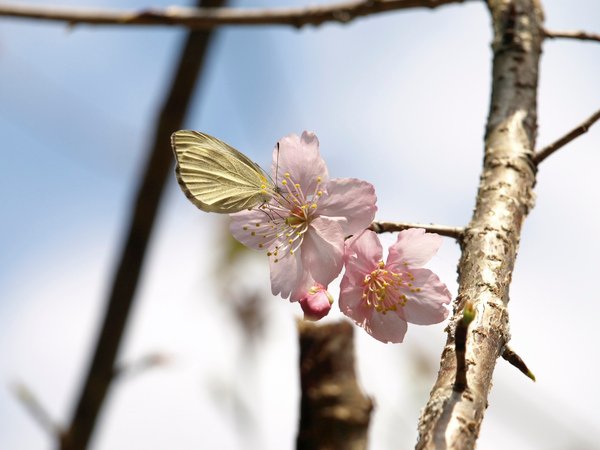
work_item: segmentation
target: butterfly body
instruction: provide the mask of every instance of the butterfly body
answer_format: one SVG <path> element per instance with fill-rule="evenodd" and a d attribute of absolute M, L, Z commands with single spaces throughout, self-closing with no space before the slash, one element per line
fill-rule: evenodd
<path fill-rule="evenodd" d="M 189 130 L 181 130 L 174 133 L 171 138 L 172 145 L 177 164 L 176 169 L 176 175 L 180 186 L 184 193 L 197 207 L 206 212 L 233 213 L 252 208 L 269 201 L 275 189 L 270 179 L 259 166 L 239 151 L 216 138 L 206 134 Z"/>

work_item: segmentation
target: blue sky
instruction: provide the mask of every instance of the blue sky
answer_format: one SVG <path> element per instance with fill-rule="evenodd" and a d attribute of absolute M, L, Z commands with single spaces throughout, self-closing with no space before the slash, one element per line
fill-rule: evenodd
<path fill-rule="evenodd" d="M 0 19 L 0 135 L 3 143 L 0 183 L 0 354 L 0 448 L 45 449 L 51 443 L 10 392 L 11 383 L 24 382 L 58 420 L 66 420 L 95 334 L 99 314 L 119 248 L 154 119 L 183 37 L 180 29 L 75 27 Z M 441 8 L 379 15 L 349 24 L 297 30 L 282 28 L 227 28 L 219 32 L 186 126 L 213 134 L 242 150 L 266 168 L 276 139 L 306 129 L 316 131 L 331 176 L 354 176 L 374 183 L 378 194 L 378 219 L 463 225 L 469 220 L 478 182 L 490 85 L 490 20 L 484 6 L 477 2 Z M 266 334 L 251 355 L 223 302 L 215 270 L 215 239 L 228 227 L 224 218 L 199 212 L 181 195 L 173 176 L 164 201 L 121 359 L 128 362 L 156 350 L 172 356 L 172 364 L 118 384 L 112 393 L 94 444 L 95 449 L 131 448 L 160 449 L 169 447 L 231 449 L 292 449 L 297 417 L 297 385 L 294 323 L 297 307 L 268 296 Z M 509 304 L 514 348 L 524 357 L 539 378 L 534 385 L 500 360 L 480 441 L 480 448 L 590 448 L 599 439 L 595 406 L 600 399 L 595 352 L 600 296 L 595 285 L 600 247 L 599 180 L 592 169 L 600 166 L 600 128 L 592 130 L 543 164 L 538 177 L 536 206 L 525 223 Z M 357 330 L 359 367 L 365 390 L 378 400 L 370 442 L 378 450 L 413 446 L 417 419 L 434 379 L 444 339 L 443 325 L 410 328 L 402 346 L 382 345 Z M 539 147 L 553 141 L 600 107 L 600 45 L 592 43 L 552 41 L 544 44 L 539 91 Z M 544 2 L 547 28 L 598 30 L 599 4 L 593 0 L 565 2 L 550 0 Z M 239 287 L 269 292 L 266 260 L 250 254 L 228 275 Z M 457 245 L 448 239 L 431 266 L 456 294 Z M 124 7 L 149 6 L 141 1 L 60 2 L 64 4 Z M 251 432 L 234 419 L 241 398 L 253 418 Z M 265 2 L 236 2 L 242 6 L 269 5 Z"/>

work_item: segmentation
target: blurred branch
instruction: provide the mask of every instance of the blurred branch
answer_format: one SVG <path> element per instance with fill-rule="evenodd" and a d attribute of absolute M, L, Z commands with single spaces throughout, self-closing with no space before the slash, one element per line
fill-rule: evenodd
<path fill-rule="evenodd" d="M 119 381 L 125 378 L 136 376 L 151 369 L 167 365 L 171 358 L 167 355 L 160 353 L 150 353 L 138 359 L 115 366 L 113 373 L 113 379 L 119 378 Z"/>
<path fill-rule="evenodd" d="M 346 23 L 358 17 L 391 11 L 413 8 L 435 8 L 446 4 L 461 3 L 469 0 L 356 0 L 325 5 L 319 5 L 303 7 L 271 9 L 213 8 L 202 8 L 170 7 L 163 9 L 147 9 L 136 11 L 131 10 L 91 9 L 15 4 L 0 5 L 0 16 L 50 21 L 66 22 L 70 25 L 84 24 L 103 25 L 157 25 L 180 26 L 198 29 L 208 29 L 224 25 L 290 25 L 296 27 L 307 25 L 317 26 L 327 22 Z"/>
<path fill-rule="evenodd" d="M 115 368 L 115 361 L 136 290 L 146 251 L 151 235 L 161 198 L 172 163 L 172 152 L 170 146 L 170 136 L 173 131 L 181 128 L 196 84 L 203 67 L 206 52 L 210 38 L 210 32 L 192 32 L 188 36 L 180 56 L 178 66 L 175 71 L 171 86 L 156 125 L 154 139 L 142 177 L 130 220 L 128 233 L 123 245 L 119 263 L 115 273 L 101 329 L 92 361 L 90 366 L 70 425 L 61 443 L 61 450 L 81 450 L 87 447 L 112 380 Z M 222 0 L 215 0 L 211 3 L 222 4 Z"/>
<path fill-rule="evenodd" d="M 353 326 L 346 321 L 322 325 L 317 325 L 303 321 L 299 321 L 301 393 L 300 421 L 295 450 L 366 449 L 370 416 L 373 406 L 372 401 L 361 392 L 356 378 L 353 336 Z"/>
<path fill-rule="evenodd" d="M 556 31 L 544 29 L 544 37 L 552 39 L 559 39 L 557 38 L 566 39 L 571 39 L 589 41 L 596 41 L 600 42 L 600 34 L 590 33 L 582 31 Z"/>
<path fill-rule="evenodd" d="M 59 425 L 55 423 L 51 416 L 41 403 L 27 387 L 27 386 L 21 383 L 16 383 L 11 387 L 16 396 L 35 420 L 51 437 L 57 439 L 61 437 L 63 433 L 63 431 Z"/>
<path fill-rule="evenodd" d="M 537 152 L 533 156 L 533 162 L 537 165 L 539 164 L 553 153 L 584 133 L 586 133 L 593 124 L 600 119 L 600 110 L 596 112 L 582 123 L 562 137 L 556 141 Z"/>
<path fill-rule="evenodd" d="M 434 233 L 444 236 L 453 238 L 457 240 L 460 240 L 464 231 L 463 227 L 451 227 L 442 225 L 396 222 L 373 222 L 368 228 L 376 233 L 395 232 L 401 231 L 412 228 L 418 228 L 425 229 L 427 232 Z"/>

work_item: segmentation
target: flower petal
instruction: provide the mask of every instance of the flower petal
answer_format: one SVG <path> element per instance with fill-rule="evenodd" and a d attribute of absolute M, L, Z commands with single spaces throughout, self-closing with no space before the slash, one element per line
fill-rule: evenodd
<path fill-rule="evenodd" d="M 382 260 L 383 249 L 377 235 L 372 231 L 366 230 L 361 233 L 347 240 L 345 244 L 345 252 L 344 259 L 346 267 L 346 271 L 345 275 L 355 284 L 361 284 L 365 276 L 377 268 L 378 263 Z"/>
<path fill-rule="evenodd" d="M 328 171 L 324 161 L 320 155 L 319 148 L 319 141 L 314 133 L 304 131 L 301 137 L 293 134 L 283 138 L 279 141 L 273 152 L 272 173 L 273 178 L 280 188 L 284 189 L 281 185 L 281 180 L 283 180 L 286 173 L 289 173 L 291 182 L 295 184 L 300 184 L 302 191 L 307 194 L 311 194 L 315 191 L 317 182 L 317 177 L 321 177 L 321 183 L 326 183 L 328 180 Z"/>
<path fill-rule="evenodd" d="M 374 219 L 377 208 L 375 205 L 377 199 L 373 185 L 365 181 L 352 178 L 337 178 L 329 181 L 323 189 L 326 193 L 323 198 L 319 201 L 318 212 L 322 215 L 337 219 L 342 225 L 346 236 L 355 234 L 363 230 L 369 226 Z"/>
<path fill-rule="evenodd" d="M 347 316 L 353 320 L 357 325 L 365 329 L 370 335 L 384 343 L 390 342 L 397 343 L 402 342 L 407 329 L 407 322 L 393 312 L 385 314 L 377 313 L 370 307 L 366 305 L 362 298 L 363 291 L 362 286 L 352 285 L 345 274 L 341 284 L 339 303 L 340 310 Z"/>
<path fill-rule="evenodd" d="M 302 244 L 302 264 L 309 270 L 311 275 L 315 281 L 323 285 L 327 285 L 338 276 L 342 269 L 343 264 L 344 235 L 340 225 L 336 221 L 322 217 L 318 217 L 311 222 Z"/>
<path fill-rule="evenodd" d="M 374 312 L 372 315 L 371 320 L 366 323 L 364 327 L 369 334 L 378 340 L 384 343 L 400 343 L 402 342 L 407 330 L 407 322 L 397 314 L 390 312 L 386 314 Z"/>
<path fill-rule="evenodd" d="M 301 254 L 297 253 L 293 255 L 288 255 L 276 262 L 272 257 L 269 261 L 270 267 L 271 289 L 274 296 L 280 294 L 282 298 L 288 298 L 293 291 L 297 288 L 298 284 L 302 283 L 304 275 Z M 294 301 L 300 298 L 290 299 Z"/>
<path fill-rule="evenodd" d="M 448 316 L 448 309 L 444 306 L 450 303 L 451 299 L 451 295 L 447 288 L 431 270 L 422 268 L 420 269 L 410 269 L 410 273 L 414 276 L 413 285 L 413 291 L 420 289 L 417 293 L 406 290 L 401 291 L 407 296 L 407 301 L 404 307 L 398 309 L 398 313 L 408 322 L 420 325 L 427 325 L 441 322 Z"/>
<path fill-rule="evenodd" d="M 312 277 L 308 269 L 303 266 L 303 270 L 299 276 L 296 280 L 295 285 L 291 292 L 290 297 L 290 301 L 293 302 L 301 300 L 302 298 L 310 288 L 316 284 L 315 280 Z M 297 255 L 291 256 L 296 257 Z"/>
<path fill-rule="evenodd" d="M 362 298 L 363 292 L 363 287 L 352 283 L 348 276 L 348 273 L 346 272 L 340 285 L 339 307 L 341 311 L 358 325 L 363 327 L 366 322 L 369 321 L 374 310 L 366 305 Z"/>
<path fill-rule="evenodd" d="M 411 228 L 400 232 L 398 236 L 397 242 L 390 247 L 386 265 L 393 270 L 398 270 L 406 265 L 410 267 L 421 267 L 433 257 L 437 252 L 442 243 L 442 237 L 436 234 L 430 233 L 426 233 L 424 229 Z"/>
<path fill-rule="evenodd" d="M 408 326 L 406 321 L 393 312 L 389 312 L 386 314 L 377 313 L 373 308 L 368 306 L 362 297 L 363 293 L 363 288 L 362 284 L 356 284 L 351 281 L 347 268 L 340 286 L 340 298 L 339 303 L 341 311 L 355 322 L 359 326 L 376 339 L 385 343 L 389 342 L 398 343 L 403 341 Z"/>

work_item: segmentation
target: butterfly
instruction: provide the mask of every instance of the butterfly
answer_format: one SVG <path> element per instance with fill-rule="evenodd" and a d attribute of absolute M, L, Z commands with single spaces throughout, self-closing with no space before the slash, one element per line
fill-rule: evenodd
<path fill-rule="evenodd" d="M 172 134 L 171 141 L 176 160 L 176 176 L 181 189 L 194 205 L 206 212 L 227 213 L 233 213 L 252 208 L 268 202 L 276 191 L 274 184 L 266 173 L 255 163 L 242 153 L 220 140 L 207 134 L 189 130 L 179 130 Z"/>

